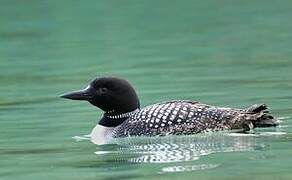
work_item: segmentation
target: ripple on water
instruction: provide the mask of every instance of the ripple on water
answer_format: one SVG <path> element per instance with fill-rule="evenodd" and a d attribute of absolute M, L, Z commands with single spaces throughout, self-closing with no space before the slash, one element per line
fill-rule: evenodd
<path fill-rule="evenodd" d="M 278 117 L 278 121 L 279 120 L 291 119 L 291 117 L 289 116 L 281 116 L 283 117 Z"/>
<path fill-rule="evenodd" d="M 72 138 L 76 140 L 77 142 L 82 141 L 90 141 L 90 135 L 83 135 L 79 136 L 73 136 Z"/>

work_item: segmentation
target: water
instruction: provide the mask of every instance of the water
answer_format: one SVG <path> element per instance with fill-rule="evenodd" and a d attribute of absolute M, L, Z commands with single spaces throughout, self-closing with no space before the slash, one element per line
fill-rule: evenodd
<path fill-rule="evenodd" d="M 24 1 L 2 0 L 0 4 L 0 129 L 1 135 L 0 160 L 0 179 L 120 179 L 288 179 L 292 179 L 292 111 L 291 104 L 292 70 L 291 1 L 259 1 L 227 1 L 127 1 L 40 1 L 30 0 Z M 281 124 L 278 128 L 258 129 L 246 135 L 220 133 L 182 137 L 150 138 L 136 138 L 120 140 L 116 145 L 95 146 L 84 135 L 88 134 L 101 116 L 101 112 L 87 103 L 66 101 L 57 97 L 60 93 L 84 87 L 96 75 L 113 75 L 129 79 L 136 88 L 143 106 L 162 101 L 173 99 L 191 99 L 210 104 L 242 108 L 254 103 L 263 102 L 271 106 L 272 113 L 281 118 Z"/>

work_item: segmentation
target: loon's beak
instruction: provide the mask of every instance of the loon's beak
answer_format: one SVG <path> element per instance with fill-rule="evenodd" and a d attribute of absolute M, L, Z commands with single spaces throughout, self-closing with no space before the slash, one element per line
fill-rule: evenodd
<path fill-rule="evenodd" d="M 91 88 L 89 87 L 86 88 L 82 90 L 75 91 L 67 93 L 64 94 L 59 97 L 73 100 L 84 100 L 88 101 L 92 99 L 92 95 L 93 96 L 91 92 Z"/>

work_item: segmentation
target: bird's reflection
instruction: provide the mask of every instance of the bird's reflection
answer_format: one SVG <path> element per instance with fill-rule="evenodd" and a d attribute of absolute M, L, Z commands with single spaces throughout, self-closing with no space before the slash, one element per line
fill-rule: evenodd
<path fill-rule="evenodd" d="M 112 153 L 122 155 L 129 154 L 134 156 L 128 156 L 127 161 L 134 163 L 162 163 L 181 162 L 197 160 L 200 156 L 207 155 L 212 153 L 221 152 L 252 151 L 256 149 L 262 148 L 265 146 L 262 144 L 257 144 L 256 140 L 256 136 L 252 134 L 226 133 L 216 133 L 212 134 L 208 134 L 191 136 L 177 136 L 167 137 L 145 138 L 126 138 L 120 139 L 115 142 L 120 145 L 119 148 L 114 151 L 97 151 L 96 154 Z"/>

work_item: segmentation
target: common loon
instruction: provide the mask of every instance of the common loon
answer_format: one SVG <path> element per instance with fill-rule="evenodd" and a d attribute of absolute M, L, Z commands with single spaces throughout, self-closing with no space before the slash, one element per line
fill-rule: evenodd
<path fill-rule="evenodd" d="M 104 111 L 103 116 L 99 122 L 93 130 L 91 134 L 92 141 L 97 144 L 106 142 L 108 139 L 132 136 L 155 136 L 178 135 L 186 135 L 212 131 L 235 130 L 240 130 L 247 131 L 256 127 L 265 127 L 276 126 L 278 123 L 277 119 L 270 115 L 265 104 L 256 104 L 244 109 L 238 109 L 213 106 L 194 101 L 186 100 L 176 100 L 154 104 L 140 109 L 140 105 L 138 97 L 134 89 L 128 81 L 117 77 L 98 77 L 91 82 L 85 89 L 64 94 L 60 97 L 75 100 L 85 100 Z"/>

